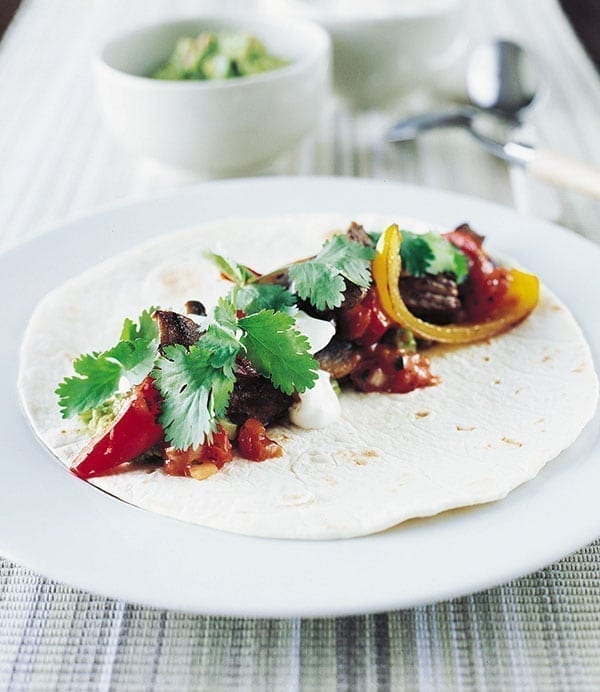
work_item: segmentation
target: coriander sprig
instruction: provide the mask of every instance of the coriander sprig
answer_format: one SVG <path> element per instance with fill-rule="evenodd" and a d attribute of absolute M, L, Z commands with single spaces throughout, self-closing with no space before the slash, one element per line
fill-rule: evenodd
<path fill-rule="evenodd" d="M 176 448 L 183 449 L 200 446 L 211 433 L 215 431 L 217 419 L 224 416 L 235 381 L 234 367 L 235 357 L 239 348 L 233 349 L 228 346 L 216 353 L 212 350 L 209 343 L 201 343 L 204 337 L 188 349 L 181 345 L 166 346 L 163 356 L 153 371 L 154 380 L 161 394 L 162 402 L 160 420 L 165 432 L 166 439 Z"/>
<path fill-rule="evenodd" d="M 318 362 L 310 355 L 308 339 L 295 329 L 294 318 L 284 313 L 268 309 L 238 319 L 232 302 L 222 298 L 214 312 L 215 323 L 211 324 L 198 341 L 187 350 L 182 346 L 165 347 L 165 358 L 160 360 L 152 373 L 163 400 L 161 419 L 166 438 L 173 446 L 183 449 L 202 444 L 205 438 L 216 430 L 217 420 L 225 416 L 235 381 L 235 362 L 238 355 L 244 354 L 262 376 L 270 380 L 274 386 L 287 394 L 302 392 L 312 387 L 317 378 Z"/>
<path fill-rule="evenodd" d="M 310 354 L 310 344 L 306 336 L 295 329 L 295 319 L 284 313 L 271 310 L 260 310 L 262 311 L 240 319 L 239 325 L 243 333 L 241 341 L 248 358 L 262 375 L 271 380 L 272 384 L 286 394 L 291 395 L 295 391 L 301 393 L 313 387 L 316 380 L 319 363 Z"/>
<path fill-rule="evenodd" d="M 347 281 L 365 288 L 371 284 L 371 261 L 374 257 L 374 249 L 352 240 L 344 235 L 335 235 L 325 243 L 317 255 L 306 259 L 297 261 L 263 276 L 257 275 L 246 267 L 220 255 L 210 254 L 204 255 L 216 264 L 220 271 L 240 288 L 236 293 L 240 301 L 236 306 L 247 313 L 261 309 L 279 310 L 294 304 L 295 300 L 293 292 L 268 281 L 287 272 L 295 294 L 302 299 L 308 301 L 319 310 L 329 309 L 339 307 L 343 302 Z M 255 295 L 250 294 L 251 287 Z"/>
<path fill-rule="evenodd" d="M 427 273 L 434 275 L 445 272 L 453 273 L 458 284 L 462 283 L 468 276 L 469 268 L 467 257 L 450 242 L 440 234 L 432 232 L 421 234 L 416 234 L 406 230 L 402 230 L 402 243 L 400 252 L 403 270 L 412 276 L 419 277 Z M 370 234 L 375 243 L 381 234 Z"/>
<path fill-rule="evenodd" d="M 118 391 L 121 378 L 125 377 L 133 386 L 142 382 L 152 369 L 158 354 L 158 328 L 151 316 L 155 308 L 143 311 L 136 324 L 128 318 L 124 322 L 119 342 L 113 347 L 104 351 L 81 355 L 74 361 L 73 366 L 76 375 L 64 378 L 55 391 L 59 398 L 59 405 L 63 418 L 69 418 L 101 406 Z"/>
<path fill-rule="evenodd" d="M 435 275 L 444 272 L 450 272 L 455 275 L 457 283 L 463 282 L 468 274 L 468 262 L 466 256 L 451 243 L 439 234 L 431 232 L 419 235 L 403 230 L 402 234 L 401 257 L 404 269 L 414 276 L 421 276 L 426 273 Z"/>
<path fill-rule="evenodd" d="M 238 263 L 226 256 L 208 251 L 204 253 L 204 257 L 213 263 L 220 271 L 224 277 L 239 286 L 242 286 L 257 276 L 247 267 Z"/>
<path fill-rule="evenodd" d="M 295 328 L 294 318 L 283 312 L 264 308 L 238 319 L 236 306 L 230 298 L 221 298 L 215 307 L 211 323 L 195 343 L 188 348 L 177 343 L 158 349 L 158 327 L 152 316 L 154 308 L 143 312 L 136 323 L 126 318 L 121 333 L 121 340 L 113 347 L 101 353 L 84 354 L 74 361 L 75 375 L 64 379 L 56 390 L 64 418 L 99 408 L 118 391 L 121 378 L 125 376 L 133 387 L 151 374 L 160 393 L 162 401 L 160 418 L 167 442 L 180 449 L 201 445 L 216 429 L 218 419 L 225 416 L 236 379 L 236 360 L 241 354 L 248 358 L 260 374 L 285 393 L 302 392 L 312 387 L 317 378 L 318 362 L 310 355 L 308 339 Z M 258 307 L 268 293 L 285 307 L 290 301 L 278 291 L 251 290 L 243 298 Z"/>
<path fill-rule="evenodd" d="M 302 299 L 307 300 L 319 310 L 338 307 L 342 304 L 347 281 L 365 288 L 371 284 L 370 265 L 375 253 L 373 249 L 354 241 L 342 235 L 336 235 L 324 244 L 317 256 L 304 262 L 291 265 L 289 271 L 290 278 L 293 282 L 296 293 Z"/>

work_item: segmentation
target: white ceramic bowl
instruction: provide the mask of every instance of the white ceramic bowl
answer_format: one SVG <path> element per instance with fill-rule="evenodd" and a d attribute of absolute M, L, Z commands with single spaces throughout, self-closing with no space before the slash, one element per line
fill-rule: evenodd
<path fill-rule="evenodd" d="M 244 174 L 260 169 L 297 143 L 317 124 L 329 87 L 330 39 L 322 28 L 301 18 L 237 16 L 208 16 L 165 23 L 140 29 L 112 40 L 104 47 L 95 62 L 96 85 L 101 108 L 110 129 L 118 140 L 132 152 L 181 168 L 203 174 L 220 176 Z M 261 74 L 218 81 L 168 81 L 152 79 L 146 76 L 168 57 L 180 36 L 194 36 L 203 30 L 246 31 L 260 38 L 270 52 L 290 60 L 290 65 Z"/>
<path fill-rule="evenodd" d="M 334 83 L 337 93 L 356 107 L 385 106 L 416 86 L 428 85 L 446 70 L 466 50 L 467 36 L 466 28 L 468 0 L 261 0 L 263 10 L 280 12 L 317 21 L 330 33 L 333 41 L 333 65 Z"/>

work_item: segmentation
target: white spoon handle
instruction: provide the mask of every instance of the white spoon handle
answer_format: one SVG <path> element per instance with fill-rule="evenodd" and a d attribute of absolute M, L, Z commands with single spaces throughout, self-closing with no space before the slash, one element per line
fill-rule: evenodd
<path fill-rule="evenodd" d="M 552 184 L 568 188 L 590 196 L 600 198 L 600 167 L 595 166 L 561 154 L 554 151 L 541 149 L 536 151 L 527 168 L 535 176 Z"/>

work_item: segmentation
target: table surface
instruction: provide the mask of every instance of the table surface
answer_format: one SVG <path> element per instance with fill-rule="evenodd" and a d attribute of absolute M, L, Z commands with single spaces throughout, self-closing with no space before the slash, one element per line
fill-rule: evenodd
<path fill-rule="evenodd" d="M 51 582 L 19 566 L 0 560 L 0 689 L 327 689 L 600 689 L 600 542 L 595 543 L 545 569 L 489 591 L 427 607 L 376 615 L 337 619 L 264 621 L 193 616 L 133 606 Z M 24 0 L 0 44 L 0 251 L 37 234 L 66 217 L 91 212 L 95 207 L 193 182 L 149 163 L 132 160 L 107 134 L 95 104 L 88 60 L 98 46 L 118 29 L 168 16 L 198 13 L 201 8 L 235 10 L 252 4 L 240 0 L 125 3 L 119 0 L 60 1 Z M 271 174 L 328 174 L 370 177 L 416 183 L 477 195 L 554 220 L 600 243 L 600 203 L 543 186 L 483 153 L 461 131 L 430 135 L 400 149 L 384 143 L 381 135 L 396 116 L 436 103 L 432 95 L 412 94 L 393 110 L 353 113 L 333 100 L 317 132 L 270 169 Z M 551 147 L 600 165 L 600 81 L 555 1 L 508 3 L 503 0 L 481 0 L 472 7 L 471 36 L 500 35 L 520 40 L 540 57 L 550 94 L 535 112 L 524 135 Z"/>

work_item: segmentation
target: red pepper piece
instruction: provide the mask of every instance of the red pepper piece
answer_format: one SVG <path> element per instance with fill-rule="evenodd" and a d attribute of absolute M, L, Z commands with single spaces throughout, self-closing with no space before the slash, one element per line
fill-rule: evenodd
<path fill-rule="evenodd" d="M 375 290 L 371 288 L 362 300 L 352 308 L 340 310 L 338 316 L 338 329 L 340 336 L 366 346 L 376 343 L 390 327 L 392 323 L 382 308 Z"/>
<path fill-rule="evenodd" d="M 141 384 L 134 388 L 132 398 L 124 404 L 110 428 L 88 444 L 77 457 L 71 467 L 72 472 L 81 478 L 86 479 L 103 474 L 117 466 L 134 459 L 163 440 L 164 434 L 163 428 L 156 419 L 160 411 L 160 395 L 151 378 L 147 377 Z"/>
<path fill-rule="evenodd" d="M 510 282 L 509 269 L 502 267 L 496 267 L 482 246 L 483 239 L 470 231 L 458 229 L 443 235 L 445 238 L 466 255 L 469 263 L 469 275 L 465 284 L 463 299 L 463 306 L 466 310 L 468 320 L 474 322 L 481 322 L 493 315 L 497 308 L 501 307 Z"/>

